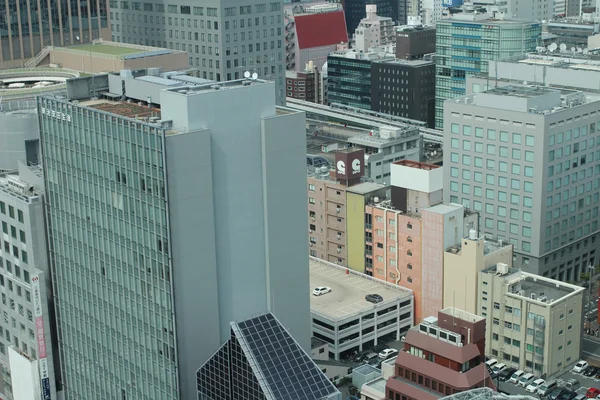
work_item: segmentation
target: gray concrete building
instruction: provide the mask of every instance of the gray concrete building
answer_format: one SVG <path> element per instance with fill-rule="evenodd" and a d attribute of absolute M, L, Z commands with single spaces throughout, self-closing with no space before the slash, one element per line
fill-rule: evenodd
<path fill-rule="evenodd" d="M 538 86 L 512 85 L 493 89 L 447 101 L 444 105 L 444 173 L 445 177 L 444 200 L 459 203 L 481 213 L 481 231 L 488 237 L 508 242 L 514 246 L 514 267 L 562 281 L 577 281 L 590 265 L 597 265 L 599 248 L 598 233 L 598 204 L 600 200 L 600 150 L 596 149 L 600 141 L 597 127 L 600 96 L 567 89 L 560 90 Z"/>
<path fill-rule="evenodd" d="M 321 286 L 331 287 L 331 292 L 318 296 L 312 295 L 310 304 L 311 310 L 313 336 L 329 344 L 329 358 L 337 360 L 355 352 L 392 340 L 399 340 L 414 325 L 414 294 L 410 290 L 322 260 L 310 258 L 310 279 L 311 289 Z M 377 294 L 384 298 L 382 302 L 373 304 L 364 298 L 369 294 Z"/>
<path fill-rule="evenodd" d="M 199 69 L 202 78 L 219 81 L 226 81 L 243 78 L 246 71 L 258 74 L 259 78 L 275 81 L 277 104 L 285 104 L 285 84 L 283 2 L 255 0 L 240 5 L 219 0 L 208 0 L 199 4 L 185 0 L 179 0 L 167 5 L 125 0 L 120 2 L 115 0 L 110 2 L 113 41 L 155 46 L 188 51 L 190 65 Z"/>
<path fill-rule="evenodd" d="M 188 399 L 197 397 L 196 371 L 230 338 L 231 321 L 241 321 L 271 312 L 306 351 L 310 346 L 306 224 L 305 113 L 275 107 L 275 83 L 258 80 L 241 80 L 213 85 L 185 86 L 157 76 L 133 77 L 125 73 L 98 75 L 68 82 L 66 98 L 38 97 L 38 106 L 46 188 L 48 196 L 47 213 L 56 310 L 61 341 L 62 376 L 67 399 L 147 398 L 160 399 Z"/>
<path fill-rule="evenodd" d="M 52 284 L 46 244 L 43 197 L 44 187 L 39 168 L 31 170 L 20 163 L 19 170 L 0 175 L 0 220 L 2 227 L 2 238 L 0 248 L 0 292 L 1 298 L 0 317 L 0 397 L 7 400 L 30 399 L 56 399 L 57 389 L 55 372 L 58 367 L 58 353 L 55 338 L 53 305 L 51 299 Z"/>

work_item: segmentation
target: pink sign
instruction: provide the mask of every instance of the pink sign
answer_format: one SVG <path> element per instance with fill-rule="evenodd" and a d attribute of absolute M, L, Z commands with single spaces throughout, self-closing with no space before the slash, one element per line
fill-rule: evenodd
<path fill-rule="evenodd" d="M 36 326 L 38 345 L 38 357 L 39 359 L 46 358 L 47 354 L 46 353 L 46 346 L 45 341 L 44 326 L 43 317 L 41 316 L 36 318 Z"/>

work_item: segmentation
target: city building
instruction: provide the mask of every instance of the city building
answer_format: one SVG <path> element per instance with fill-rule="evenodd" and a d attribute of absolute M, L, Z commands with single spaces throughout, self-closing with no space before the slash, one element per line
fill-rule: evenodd
<path fill-rule="evenodd" d="M 387 61 L 374 61 L 371 65 L 371 110 L 378 112 L 426 122 L 429 127 L 434 127 L 435 107 L 435 98 L 436 64 L 431 61 L 398 59 Z"/>
<path fill-rule="evenodd" d="M 372 83 L 371 74 L 371 65 L 374 60 L 394 60 L 394 54 L 383 52 L 372 51 L 365 53 L 358 52 L 354 50 L 345 50 L 331 53 L 327 59 L 327 92 L 328 104 L 336 103 L 364 109 L 371 109 L 371 87 Z"/>
<path fill-rule="evenodd" d="M 415 307 L 415 321 L 420 322 L 424 316 L 443 308 L 444 250 L 450 246 L 459 244 L 465 232 L 477 228 L 478 215 L 466 213 L 463 207 L 457 204 L 442 204 L 443 170 L 437 166 L 404 160 L 391 164 L 391 194 L 379 192 L 365 196 L 353 187 L 347 193 L 347 222 L 348 266 L 354 270 L 393 284 L 405 287 L 413 291 Z"/>
<path fill-rule="evenodd" d="M 509 264 L 499 263 L 482 271 L 479 276 L 478 314 L 484 316 L 487 321 L 486 342 L 485 353 L 508 365 L 532 373 L 536 376 L 551 376 L 567 367 L 579 359 L 582 331 L 582 309 L 584 288 L 531 274 L 509 267 Z"/>
<path fill-rule="evenodd" d="M 67 399 L 145 398 L 184 399 L 197 397 L 196 371 L 230 338 L 230 324 L 272 312 L 303 348 L 309 350 L 310 335 L 306 231 L 290 229 L 290 225 L 300 227 L 306 222 L 305 114 L 276 106 L 275 83 L 261 80 L 241 80 L 215 85 L 182 86 L 168 79 L 152 76 L 133 78 L 127 72 L 76 79 L 67 83 L 68 98 L 38 97 L 38 104 L 47 202 L 48 236 L 51 248 L 52 277 L 61 348 L 62 377 Z"/>
<path fill-rule="evenodd" d="M 197 372 L 197 386 L 198 394 L 194 398 L 201 400 L 232 400 L 239 399 L 256 400 L 269 399 L 278 400 L 297 399 L 342 400 L 341 394 L 305 351 L 281 324 L 273 314 L 270 313 L 239 322 L 231 322 L 230 338 Z"/>
<path fill-rule="evenodd" d="M 233 5 L 217 0 L 212 0 L 201 5 L 192 5 L 184 1 L 174 1 L 169 5 L 123 1 L 112 1 L 110 9 L 115 18 L 111 18 L 113 41 L 161 47 L 186 51 L 191 59 L 190 65 L 198 69 L 201 78 L 219 81 L 228 81 L 243 78 L 246 71 L 258 74 L 259 78 L 275 81 L 277 88 L 277 104 L 285 104 L 285 39 L 282 1 L 271 1 L 253 0 L 242 5 Z"/>
<path fill-rule="evenodd" d="M 500 59 L 523 53 L 534 51 L 541 39 L 541 24 L 514 20 L 504 20 L 485 13 L 478 13 L 466 9 L 460 13 L 452 14 L 449 18 L 438 20 L 436 28 L 436 106 L 435 125 L 437 129 L 443 129 L 444 105 L 446 100 L 458 97 L 466 93 L 465 86 L 465 79 L 468 74 L 488 72 L 488 61 Z"/>
<path fill-rule="evenodd" d="M 317 69 L 321 70 L 327 59 L 328 54 L 337 50 L 337 46 L 341 43 L 348 43 L 348 38 L 342 5 L 338 3 L 291 3 L 285 7 L 284 13 L 285 25 L 285 42 L 286 69 L 301 72 L 307 63 L 312 62 Z"/>
<path fill-rule="evenodd" d="M 423 25 L 428 26 L 435 26 L 437 22 L 443 18 L 444 14 L 444 3 L 439 1 L 431 0 L 420 0 L 420 18 Z"/>
<path fill-rule="evenodd" d="M 422 59 L 425 54 L 432 54 L 436 52 L 436 31 L 435 26 L 425 26 L 421 25 L 415 26 L 404 25 L 396 28 L 396 50 L 395 54 L 397 59 L 406 59 L 410 60 L 417 59 Z"/>
<path fill-rule="evenodd" d="M 402 128 L 397 128 L 389 126 L 380 126 L 379 129 L 374 129 L 369 133 L 354 136 L 349 138 L 348 141 L 351 145 L 364 149 L 365 153 L 365 173 L 375 182 L 389 185 L 391 172 L 391 165 L 393 162 L 405 160 L 418 162 L 421 158 L 423 150 L 423 141 L 416 126 L 407 125 Z"/>
<path fill-rule="evenodd" d="M 58 67 L 88 73 L 102 73 L 120 71 L 125 69 L 136 70 L 151 68 L 162 68 L 167 71 L 182 71 L 188 69 L 192 63 L 185 51 L 173 50 L 141 45 L 114 42 L 98 39 L 89 44 L 66 47 L 57 47 L 47 48 L 30 61 L 29 68 L 40 66 L 49 67 Z"/>
<path fill-rule="evenodd" d="M 569 49 L 573 46 L 580 47 L 586 47 L 588 42 L 588 37 L 595 35 L 600 33 L 600 23 L 596 22 L 577 21 L 567 20 L 547 21 L 546 29 L 549 34 L 555 35 L 554 41 L 558 44 L 564 43 Z M 599 13 L 596 17 L 600 16 Z"/>
<path fill-rule="evenodd" d="M 66 79 L 79 77 L 79 72 L 57 68 L 38 68 L 36 69 L 16 69 L 0 70 L 0 79 L 3 83 L 0 87 L 0 96 L 2 100 L 0 104 L 0 171 L 13 171 L 17 169 L 19 161 L 29 165 L 38 165 L 40 160 L 38 121 L 36 109 L 38 105 L 32 97 L 39 94 L 64 94 L 66 87 Z"/>
<path fill-rule="evenodd" d="M 365 16 L 365 6 L 368 4 L 376 5 L 378 15 L 391 18 L 394 23 L 397 23 L 402 25 L 407 23 L 407 14 L 408 0 L 397 0 L 393 1 L 387 0 L 374 0 L 368 3 L 362 0 L 343 0 L 342 2 L 345 14 L 347 30 L 350 36 L 354 34 L 361 21 Z"/>
<path fill-rule="evenodd" d="M 0 288 L 3 316 L 0 320 L 0 397 L 4 399 L 48 399 L 57 397 L 58 355 L 56 344 L 53 304 L 50 300 L 52 289 L 51 275 L 46 246 L 43 197 L 44 187 L 39 168 L 31 169 L 20 163 L 18 173 L 1 174 L 0 179 L 0 219 L 2 226 L 2 245 L 0 249 Z"/>
<path fill-rule="evenodd" d="M 452 395 L 441 397 L 440 400 L 513 400 L 535 400 L 538 398 L 534 396 L 528 396 L 520 394 L 516 395 L 508 395 L 508 394 L 499 392 L 491 388 L 487 387 L 483 387 L 464 391 Z"/>
<path fill-rule="evenodd" d="M 382 341 L 399 340 L 413 324 L 413 296 L 411 290 L 379 280 L 343 267 L 320 260 L 311 258 L 310 263 L 310 288 L 325 286 L 331 288 L 331 292 L 318 296 L 311 295 L 312 336 L 329 343 L 329 357 L 338 361 L 345 356 L 378 344 Z M 367 294 L 378 294 L 383 298 L 383 302 L 373 303 L 364 300 Z"/>
<path fill-rule="evenodd" d="M 303 72 L 291 71 L 286 71 L 286 97 L 289 97 L 316 103 L 320 103 L 320 74 L 317 68 L 310 61 Z"/>
<path fill-rule="evenodd" d="M 354 41 L 354 50 L 363 53 L 368 52 L 370 48 L 389 45 L 395 41 L 394 30 L 394 23 L 392 19 L 388 17 L 377 16 L 377 5 L 368 3 L 365 7 L 366 11 L 366 17 L 361 20 L 354 33 L 353 39 Z"/>
<path fill-rule="evenodd" d="M 438 318 L 430 317 L 408 331 L 404 340 L 404 348 L 397 357 L 394 376 L 387 379 L 386 390 L 389 399 L 402 398 L 409 400 L 436 400 L 445 395 L 450 395 L 478 387 L 490 387 L 495 389 L 484 362 L 485 358 L 484 351 L 486 344 L 486 319 L 456 308 L 451 307 L 438 311 Z"/>
<path fill-rule="evenodd" d="M 513 265 L 532 273 L 551 277 L 563 282 L 578 281 L 581 274 L 586 272 L 589 265 L 596 265 L 599 248 L 597 219 L 600 181 L 593 172 L 600 168 L 600 159 L 595 156 L 597 113 L 600 102 L 598 95 L 567 89 L 556 89 L 539 86 L 526 86 L 521 84 L 499 87 L 446 102 L 444 113 L 446 124 L 444 132 L 444 179 L 448 186 L 444 193 L 444 200 L 458 203 L 481 213 L 482 222 L 481 227 L 484 237 L 502 240 L 513 245 L 514 257 Z"/>
<path fill-rule="evenodd" d="M 456 307 L 473 314 L 478 314 L 477 303 L 479 297 L 478 278 L 481 271 L 498 263 L 512 264 L 513 250 L 511 245 L 498 241 L 485 240 L 479 237 L 477 231 L 473 229 L 469 231 L 469 236 L 465 238 L 457 245 L 447 248 L 444 254 L 444 274 L 443 278 L 444 296 L 443 307 Z"/>
<path fill-rule="evenodd" d="M 4 4 L 0 12 L 3 16 L 0 22 L 0 69 L 28 67 L 29 60 L 49 46 L 66 46 L 77 44 L 89 43 L 96 39 L 110 39 L 110 22 L 108 18 L 108 0 L 101 0 L 90 8 L 84 3 L 72 3 L 68 2 L 60 3 L 45 1 L 38 3 L 17 2 Z"/>

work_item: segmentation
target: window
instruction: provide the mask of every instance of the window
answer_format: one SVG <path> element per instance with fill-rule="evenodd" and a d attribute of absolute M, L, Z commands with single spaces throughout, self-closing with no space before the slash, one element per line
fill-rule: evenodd
<path fill-rule="evenodd" d="M 520 133 L 513 133 L 512 139 L 512 143 L 515 144 L 521 144 L 521 140 L 522 136 Z"/>

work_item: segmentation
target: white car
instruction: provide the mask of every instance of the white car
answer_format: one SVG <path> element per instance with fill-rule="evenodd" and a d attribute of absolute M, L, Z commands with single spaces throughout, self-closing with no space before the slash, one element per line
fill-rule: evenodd
<path fill-rule="evenodd" d="M 332 291 L 331 288 L 327 287 L 317 287 L 313 290 L 312 294 L 316 296 L 318 296 L 329 293 Z"/>
<path fill-rule="evenodd" d="M 509 383 L 518 384 L 518 382 L 521 376 L 525 374 L 526 373 L 522 370 L 517 370 L 510 378 L 508 381 Z"/>
<path fill-rule="evenodd" d="M 581 373 L 590 365 L 585 361 L 582 360 L 576 363 L 572 370 L 572 371 L 576 373 Z"/>
<path fill-rule="evenodd" d="M 518 386 L 525 388 L 534 380 L 534 375 L 531 373 L 526 373 L 520 377 L 518 382 Z"/>
<path fill-rule="evenodd" d="M 526 391 L 531 393 L 535 393 L 539 387 L 545 383 L 545 380 L 540 378 L 535 380 L 526 387 Z"/>
<path fill-rule="evenodd" d="M 385 349 L 378 354 L 378 357 L 381 359 L 385 360 L 389 358 L 394 355 L 396 355 L 398 354 L 398 350 L 390 348 L 386 349 Z"/>

